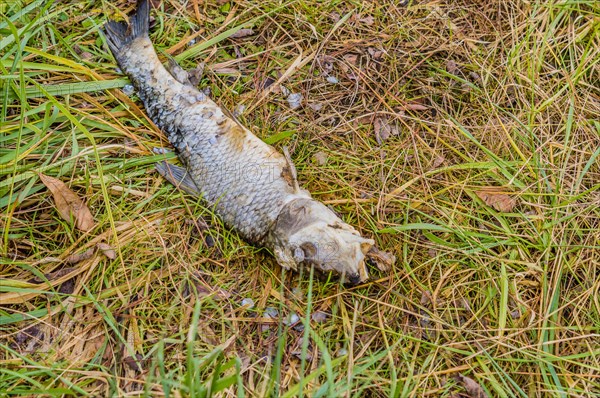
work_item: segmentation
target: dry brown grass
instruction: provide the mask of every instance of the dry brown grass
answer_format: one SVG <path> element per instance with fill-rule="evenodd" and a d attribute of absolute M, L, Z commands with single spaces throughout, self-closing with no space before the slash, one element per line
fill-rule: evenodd
<path fill-rule="evenodd" d="M 469 379 L 492 397 L 598 396 L 600 389 L 600 65 L 600 9 L 594 1 L 525 2 L 485 1 L 342 2 L 292 1 L 283 6 L 278 2 L 159 2 L 152 38 L 157 48 L 178 58 L 185 68 L 204 61 L 208 67 L 201 85 L 210 87 L 215 98 L 227 108 L 247 107 L 240 119 L 265 141 L 289 146 L 302 184 L 399 260 L 389 274 L 372 270 L 372 282 L 349 290 L 326 278 L 283 273 L 270 255 L 245 243 L 200 203 L 168 186 L 151 168 L 162 156 L 151 150 L 168 144 L 147 119 L 139 102 L 112 88 L 124 85 L 96 30 L 108 17 L 134 7 L 126 1 L 47 4 L 40 0 L 0 4 L 0 11 L 10 18 L 21 8 L 24 15 L 0 23 L 1 92 L 0 191 L 2 254 L 0 269 L 0 395 L 183 396 L 474 396 Z M 85 234 L 58 216 L 50 195 L 39 180 L 38 171 L 61 179 L 88 202 L 97 226 Z M 256 17 L 253 36 L 223 40 L 188 57 L 195 47 L 186 43 L 192 35 L 199 44 Z M 115 259 L 96 249 L 91 257 L 71 265 L 67 258 L 103 243 L 115 248 Z M 325 322 L 301 321 L 291 328 L 282 322 L 293 312 L 306 321 L 318 310 L 329 314 Z M 291 109 L 279 84 L 304 96 L 303 107 Z M 509 206 L 500 212 L 482 191 Z M 276 308 L 280 317 L 265 317 L 266 307 Z M 244 297 L 255 301 L 252 309 L 242 307 Z M 266 79 L 276 83 L 262 90 Z"/>

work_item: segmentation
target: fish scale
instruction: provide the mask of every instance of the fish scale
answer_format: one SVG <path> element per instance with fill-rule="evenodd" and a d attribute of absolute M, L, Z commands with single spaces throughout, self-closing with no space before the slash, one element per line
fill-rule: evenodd
<path fill-rule="evenodd" d="M 286 268 L 296 269 L 310 265 L 326 272 L 335 271 L 354 284 L 368 278 L 364 258 L 374 246 L 373 240 L 364 238 L 351 226 L 344 222 L 329 208 L 311 197 L 309 192 L 298 187 L 292 161 L 261 140 L 231 117 L 209 98 L 186 80 L 186 73 L 175 64 L 171 73 L 161 63 L 148 36 L 149 5 L 146 0 L 138 1 L 137 12 L 129 18 L 130 23 L 110 21 L 104 26 L 104 33 L 109 47 L 121 69 L 129 76 L 150 118 L 165 134 L 176 150 L 185 169 L 163 163 L 156 166 L 163 176 L 187 192 L 203 198 L 223 220 L 226 225 L 236 230 L 249 242 L 266 247 L 272 251 L 279 264 Z"/>

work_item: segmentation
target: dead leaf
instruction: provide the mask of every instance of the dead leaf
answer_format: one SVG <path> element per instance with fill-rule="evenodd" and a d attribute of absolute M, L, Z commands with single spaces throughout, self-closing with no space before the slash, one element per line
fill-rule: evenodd
<path fill-rule="evenodd" d="M 424 290 L 421 297 L 420 302 L 422 306 L 430 306 L 432 302 L 432 293 L 428 290 Z"/>
<path fill-rule="evenodd" d="M 335 58 L 332 57 L 327 55 L 324 55 L 317 58 L 317 62 L 322 74 L 326 75 L 330 74 L 333 70 L 335 61 Z"/>
<path fill-rule="evenodd" d="M 128 356 L 123 359 L 124 363 L 131 369 L 137 372 L 141 372 L 142 370 L 141 366 L 139 366 L 143 364 L 142 358 L 143 359 L 142 355 L 138 353 L 134 356 L 136 356 L 136 358 L 131 357 L 133 356 Z"/>
<path fill-rule="evenodd" d="M 470 398 L 489 398 L 485 391 L 477 382 L 470 378 L 459 374 L 455 376 L 455 380 L 462 384 L 466 392 Z"/>
<path fill-rule="evenodd" d="M 229 37 L 231 38 L 242 38 L 253 35 L 254 33 L 253 29 L 247 28 L 243 29 L 241 29 L 236 32 Z"/>
<path fill-rule="evenodd" d="M 368 50 L 369 55 L 375 60 L 378 61 L 382 59 L 385 52 L 384 50 L 378 49 L 372 47 L 368 47 L 367 52 Z"/>
<path fill-rule="evenodd" d="M 339 62 L 338 65 L 340 69 L 346 76 L 349 80 L 358 81 L 359 77 L 354 67 L 352 66 L 358 67 L 360 62 L 359 55 L 350 53 L 343 55 L 343 62 Z"/>
<path fill-rule="evenodd" d="M 395 125 L 391 125 L 387 119 L 377 117 L 373 123 L 376 141 L 380 145 L 385 141 L 392 135 L 398 135 L 398 130 Z"/>
<path fill-rule="evenodd" d="M 311 318 L 314 322 L 319 323 L 323 323 L 327 320 L 329 316 L 326 312 L 322 311 L 315 311 L 311 316 Z"/>
<path fill-rule="evenodd" d="M 49 273 L 44 274 L 45 279 L 41 279 L 41 278 L 36 276 L 36 277 L 32 279 L 33 284 L 34 283 L 42 283 L 48 281 L 53 281 L 62 277 L 74 271 L 76 269 L 72 267 L 68 267 L 60 270 Z"/>
<path fill-rule="evenodd" d="M 92 229 L 95 224 L 91 212 L 82 200 L 61 181 L 55 178 L 40 174 L 40 179 L 44 184 L 52 193 L 56 207 L 61 217 L 67 221 L 74 219 L 76 228 L 86 232 Z"/>
<path fill-rule="evenodd" d="M 446 70 L 450 73 L 456 75 L 460 71 L 458 66 L 455 61 L 451 60 L 448 60 L 446 64 Z"/>
<path fill-rule="evenodd" d="M 471 72 L 469 72 L 469 76 L 476 82 L 480 82 L 481 80 L 481 76 L 477 73 L 473 71 Z"/>
<path fill-rule="evenodd" d="M 367 15 L 369 16 L 364 17 L 359 19 L 359 21 L 368 26 L 374 25 L 373 24 L 375 20 L 373 16 Z"/>
<path fill-rule="evenodd" d="M 417 103 L 411 102 L 413 103 L 407 103 L 405 104 L 405 108 L 409 110 L 419 111 L 423 111 L 428 110 L 428 107 L 424 105 Z"/>
<path fill-rule="evenodd" d="M 108 259 L 113 260 L 116 258 L 116 253 L 114 249 L 109 245 L 105 243 L 101 242 L 102 243 L 98 243 L 97 247 Z"/>
<path fill-rule="evenodd" d="M 507 194 L 492 190 L 481 190 L 474 193 L 482 200 L 483 200 L 485 204 L 492 207 L 498 211 L 503 212 L 510 212 L 516 205 L 516 201 Z"/>
<path fill-rule="evenodd" d="M 320 112 L 321 111 L 323 107 L 323 103 L 315 102 L 317 103 L 310 103 L 308 104 L 309 108 L 316 112 Z"/>
<path fill-rule="evenodd" d="M 328 157 L 326 153 L 322 151 L 317 151 L 313 156 L 314 159 L 316 163 L 320 166 L 322 166 L 326 164 L 328 159 Z"/>
<path fill-rule="evenodd" d="M 396 261 L 396 256 L 391 253 L 380 250 L 376 247 L 372 246 L 366 255 L 367 259 L 371 262 L 375 264 L 380 271 L 385 272 L 389 271 L 394 265 Z"/>
<path fill-rule="evenodd" d="M 65 263 L 70 264 L 75 264 L 88 259 L 92 257 L 94 253 L 94 248 L 90 248 L 84 252 L 80 253 L 73 254 L 65 258 Z"/>
<path fill-rule="evenodd" d="M 277 80 L 270 76 L 268 76 L 263 80 L 258 82 L 257 86 L 256 84 L 258 90 L 265 90 L 267 89 L 276 82 L 276 81 Z"/>
<path fill-rule="evenodd" d="M 432 165 L 432 169 L 436 169 L 445 161 L 445 157 L 441 156 L 437 156 Z"/>

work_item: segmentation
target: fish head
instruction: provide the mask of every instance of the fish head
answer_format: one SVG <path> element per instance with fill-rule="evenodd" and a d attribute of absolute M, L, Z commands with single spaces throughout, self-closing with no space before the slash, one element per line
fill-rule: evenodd
<path fill-rule="evenodd" d="M 288 224 L 294 227 L 282 232 L 285 237 L 275 249 L 275 254 L 280 264 L 287 268 L 299 269 L 301 267 L 312 266 L 323 272 L 335 272 L 341 276 L 344 283 L 356 284 L 368 280 L 368 274 L 365 262 L 365 256 L 375 243 L 372 239 L 363 238 L 354 228 L 341 220 L 331 209 L 319 202 L 312 200 L 303 204 L 298 211 L 291 211 L 294 216 L 299 218 Z"/>
<path fill-rule="evenodd" d="M 333 271 L 341 275 L 344 282 L 355 284 L 368 280 L 368 274 L 365 263 L 365 255 L 374 244 L 373 240 L 362 237 L 347 224 L 341 222 L 336 224 L 316 223 L 297 232 L 290 241 L 290 247 L 297 266 L 313 266 L 320 271 L 327 272 Z"/>

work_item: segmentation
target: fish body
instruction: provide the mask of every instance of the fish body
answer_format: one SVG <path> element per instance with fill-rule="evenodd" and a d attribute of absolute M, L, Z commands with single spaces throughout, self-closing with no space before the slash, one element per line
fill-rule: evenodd
<path fill-rule="evenodd" d="M 184 71 L 175 64 L 168 71 L 160 61 L 148 36 L 149 5 L 147 0 L 138 1 L 137 13 L 129 17 L 129 23 L 110 21 L 105 25 L 104 32 L 109 47 L 120 67 L 130 78 L 151 119 L 165 134 L 176 150 L 185 169 L 163 164 L 156 166 L 163 175 L 189 192 L 203 198 L 223 220 L 226 225 L 238 231 L 242 237 L 251 243 L 269 248 L 283 267 L 297 270 L 300 266 L 312 265 L 323 271 L 335 271 L 354 284 L 368 279 L 364 258 L 374 244 L 373 240 L 364 238 L 351 226 L 344 222 L 328 207 L 311 197 L 309 192 L 298 187 L 292 161 L 261 140 L 225 112 L 214 102 L 186 80 Z"/>

